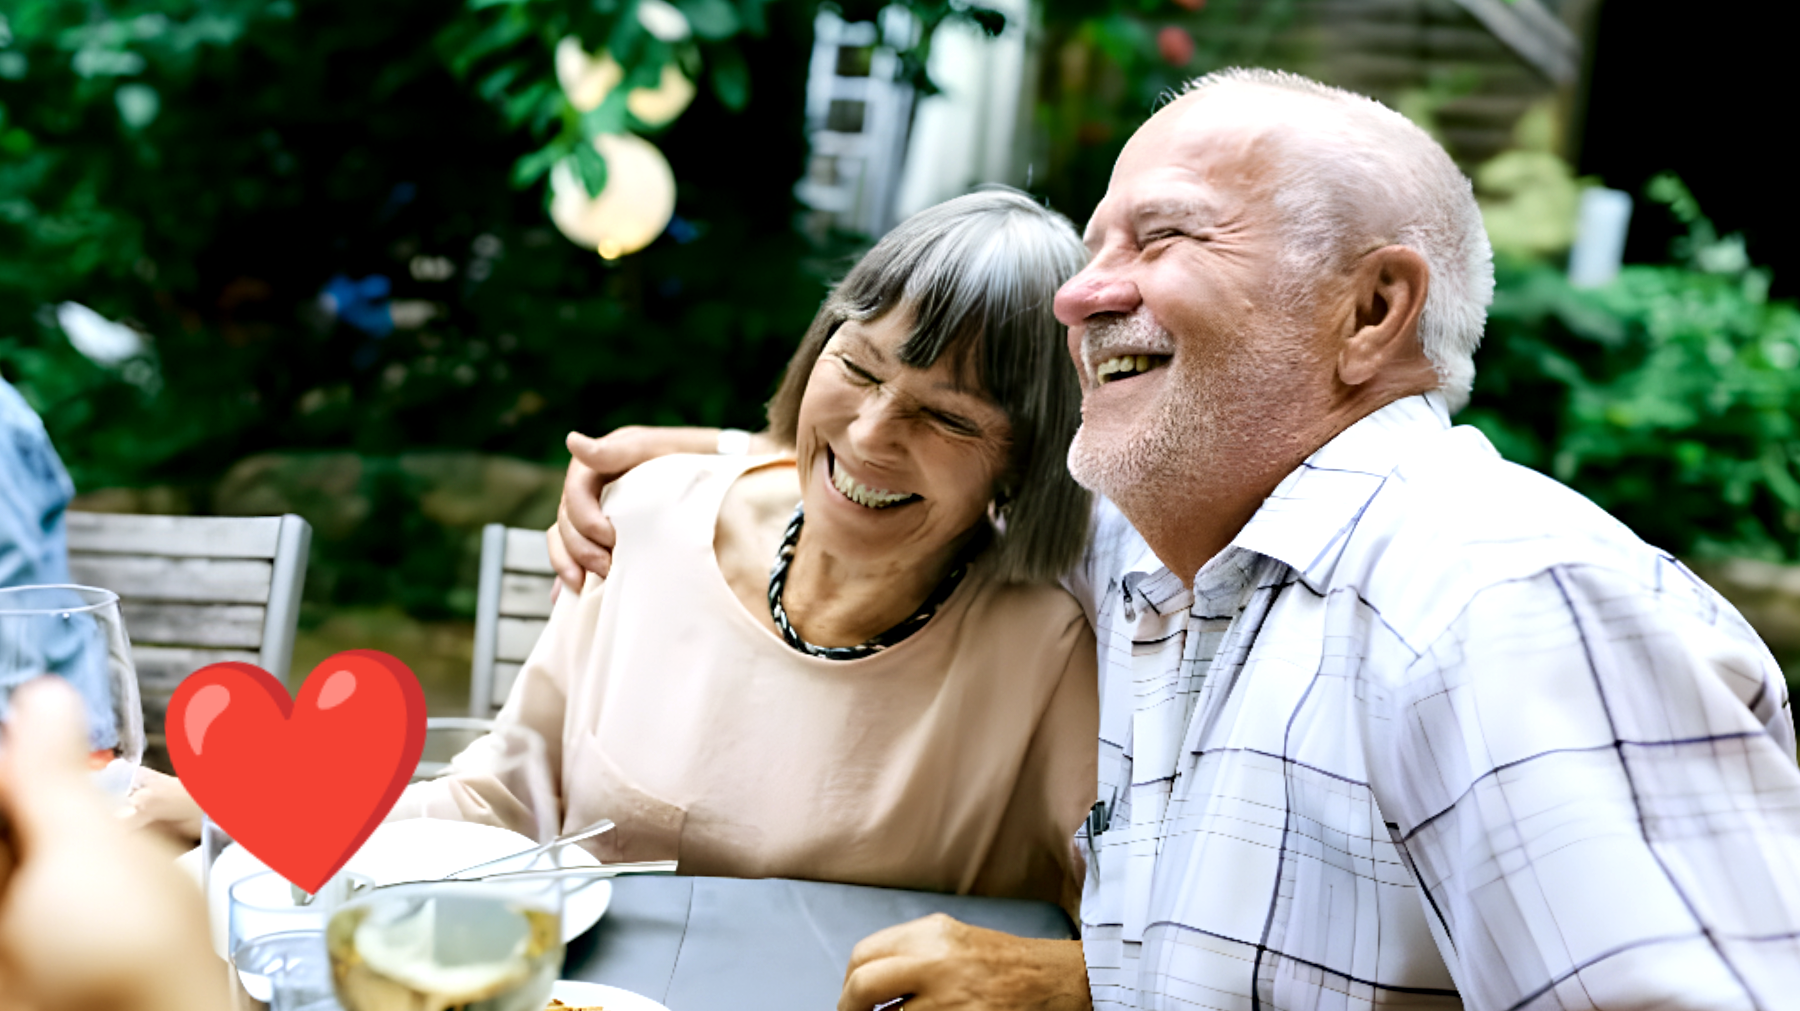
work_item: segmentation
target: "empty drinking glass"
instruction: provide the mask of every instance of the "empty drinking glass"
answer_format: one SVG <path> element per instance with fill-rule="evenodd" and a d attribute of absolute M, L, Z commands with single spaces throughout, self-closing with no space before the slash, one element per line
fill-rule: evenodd
<path fill-rule="evenodd" d="M 260 993 L 238 992 L 238 1004 L 246 1011 L 260 1011 L 259 1005 L 266 1005 L 269 1011 L 342 1011 L 335 998 L 323 931 L 313 930 L 264 935 L 237 949 L 235 961 L 246 979 L 255 978 L 265 981 Z"/>
<path fill-rule="evenodd" d="M 228 939 L 224 950 L 230 953 L 244 991 L 257 1001 L 269 1002 L 273 980 L 241 955 L 245 950 L 271 936 L 296 936 L 310 932 L 317 943 L 315 963 L 322 967 L 326 958 L 322 932 L 335 909 L 353 896 L 373 889 L 373 881 L 362 875 L 339 871 L 309 903 L 301 904 L 287 880 L 274 871 L 262 871 L 233 883 L 229 892 Z M 295 947 L 286 953 L 296 959 L 304 952 Z"/>

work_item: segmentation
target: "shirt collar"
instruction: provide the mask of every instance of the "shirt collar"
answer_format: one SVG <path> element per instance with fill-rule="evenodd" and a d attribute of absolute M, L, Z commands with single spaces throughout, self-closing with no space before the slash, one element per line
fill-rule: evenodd
<path fill-rule="evenodd" d="M 1326 443 L 1282 481 L 1232 542 L 1232 547 L 1255 552 L 1289 564 L 1310 586 L 1320 587 L 1368 505 L 1413 444 L 1450 429 L 1449 411 L 1440 393 L 1433 392 L 1397 400 L 1364 417 Z M 1233 552 L 1228 548 L 1201 570 L 1199 579 Z"/>

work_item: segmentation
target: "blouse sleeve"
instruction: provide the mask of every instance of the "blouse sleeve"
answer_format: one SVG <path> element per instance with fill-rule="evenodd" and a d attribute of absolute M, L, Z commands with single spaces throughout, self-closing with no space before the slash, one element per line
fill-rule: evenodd
<path fill-rule="evenodd" d="M 561 593 L 545 629 L 520 671 L 495 722 L 502 726 L 524 726 L 543 738 L 548 763 L 554 824 L 561 825 L 563 812 L 562 745 L 570 681 L 576 672 L 586 669 L 594 645 L 605 581 L 591 574 L 581 594 Z M 388 819 L 426 817 L 468 821 L 504 827 L 535 837 L 535 813 L 530 808 L 530 794 L 521 780 L 502 771 L 504 754 L 494 734 L 479 738 L 453 760 L 451 774 L 407 788 Z"/>
<path fill-rule="evenodd" d="M 1084 865 L 1076 844 L 1076 835 L 1095 799 L 1097 778 L 1096 742 L 1098 730 L 1096 651 L 1093 631 L 1083 615 L 1076 613 L 1046 656 L 1062 656 L 1062 671 L 1029 745 L 998 833 L 975 882 L 974 893 L 1036 898 L 1060 904 L 1077 923 Z"/>

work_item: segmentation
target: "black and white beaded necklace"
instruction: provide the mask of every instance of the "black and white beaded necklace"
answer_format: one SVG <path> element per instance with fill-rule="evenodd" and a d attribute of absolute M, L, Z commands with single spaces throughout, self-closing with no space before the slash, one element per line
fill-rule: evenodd
<path fill-rule="evenodd" d="M 790 624 L 782 599 L 788 574 L 804 520 L 803 508 L 797 508 L 787 528 L 770 577 L 768 599 L 772 618 L 787 644 L 801 653 L 832 660 L 854 660 L 878 653 L 906 639 L 925 625 L 961 582 L 972 560 L 986 541 L 980 537 L 972 538 L 959 554 L 951 569 L 914 613 L 896 625 L 859 645 L 844 647 L 819 646 L 806 642 Z"/>

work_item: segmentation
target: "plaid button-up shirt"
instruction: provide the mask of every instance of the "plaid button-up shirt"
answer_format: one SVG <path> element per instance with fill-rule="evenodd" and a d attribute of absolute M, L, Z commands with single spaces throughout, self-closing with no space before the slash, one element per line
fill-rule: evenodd
<path fill-rule="evenodd" d="M 1094 605 L 1101 660 L 1100 801 L 1091 825 L 1083 933 L 1096 1008 L 1301 1009 L 1393 1007 L 1550 1008 L 1768 1008 L 1800 1006 L 1800 775 L 1783 675 L 1745 620 L 1671 556 L 1646 545 L 1594 505 L 1546 478 L 1502 461 L 1476 430 L 1451 427 L 1441 401 L 1431 394 L 1391 404 L 1341 433 L 1283 482 L 1228 548 L 1198 572 L 1191 591 L 1157 563 L 1116 512 L 1103 505 L 1089 558 L 1070 588 Z"/>

